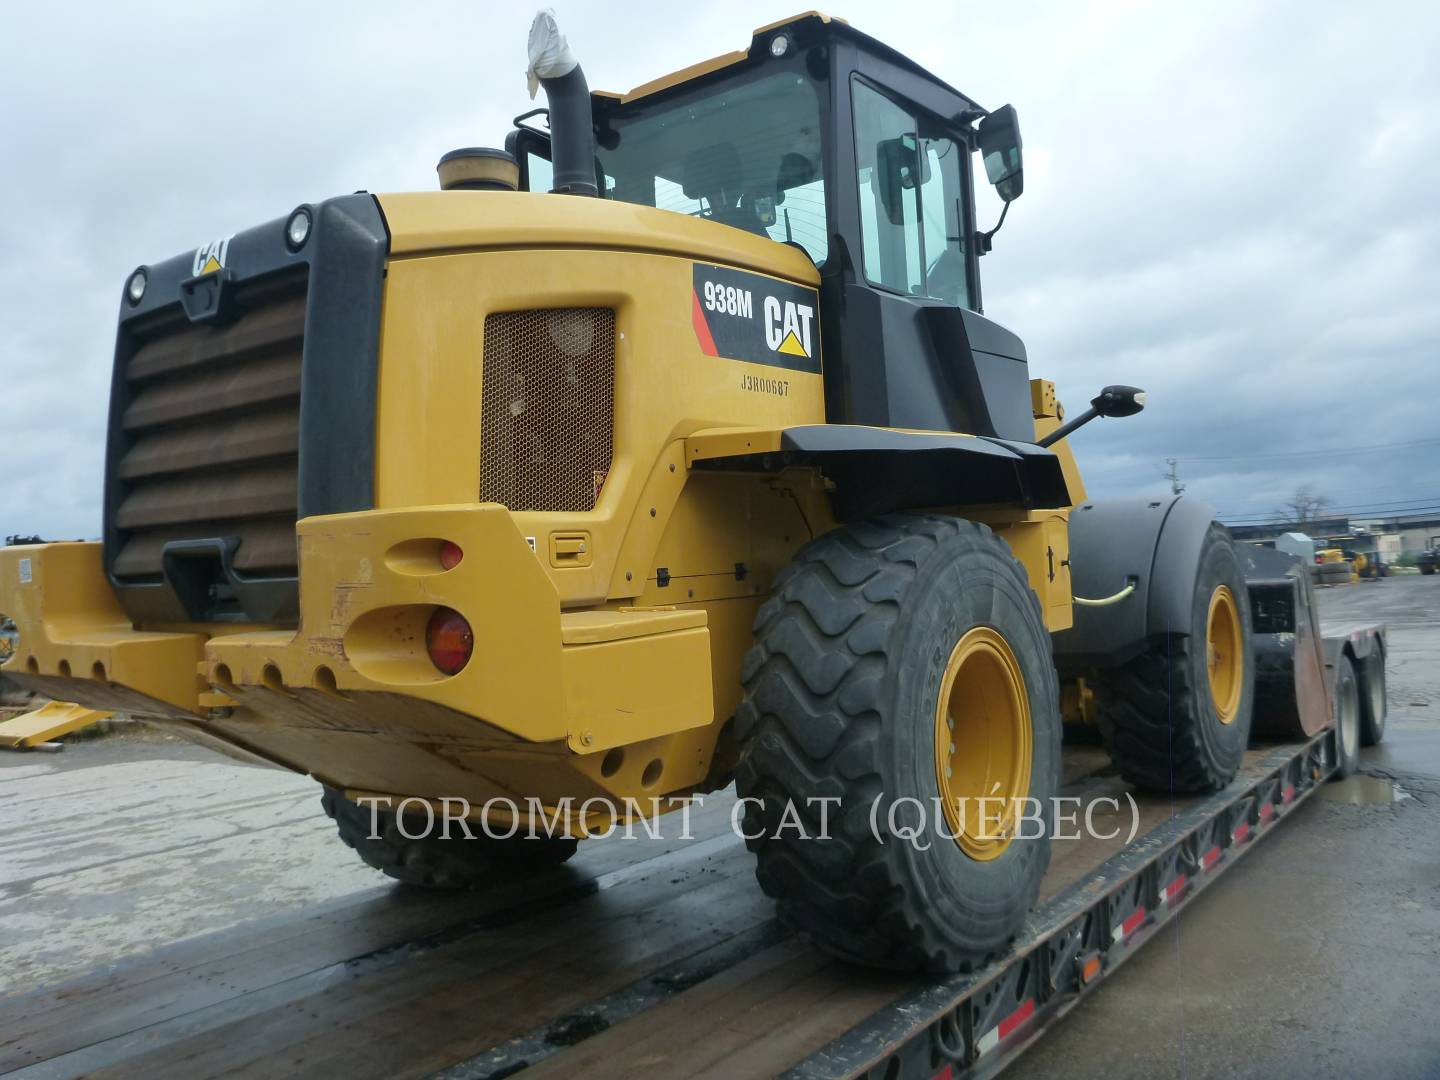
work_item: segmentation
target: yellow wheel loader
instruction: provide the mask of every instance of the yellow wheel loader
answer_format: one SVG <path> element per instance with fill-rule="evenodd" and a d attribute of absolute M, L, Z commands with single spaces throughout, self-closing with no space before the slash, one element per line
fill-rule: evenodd
<path fill-rule="evenodd" d="M 133 271 L 122 290 L 110 406 L 102 542 L 15 546 L 0 552 L 0 608 L 16 618 L 21 646 L 3 672 L 46 696 L 162 721 L 196 739 L 315 777 L 345 842 L 400 881 L 452 887 L 561 862 L 586 838 L 736 782 L 761 884 L 787 918 L 832 952 L 869 965 L 966 969 L 1005 949 L 1038 894 L 1059 779 L 1062 718 L 1097 726 L 1125 777 L 1160 790 L 1216 790 L 1233 778 L 1247 744 L 1256 681 L 1248 584 L 1228 533 L 1193 499 L 1088 501 L 1069 444 L 1081 423 L 1140 411 L 1140 391 L 1110 386 L 1068 422 L 1050 381 L 1032 376 L 1022 340 L 983 314 L 980 266 L 995 234 L 976 221 L 974 157 L 1007 206 L 1023 190 L 1021 140 L 1013 107 L 990 111 L 846 22 L 811 13 L 758 29 L 748 46 L 623 93 L 595 93 L 546 15 L 531 32 L 531 76 L 549 105 L 518 117 L 503 149 L 467 148 L 444 155 L 436 192 L 333 197 Z M 454 812 L 476 839 L 415 825 Z M 896 842 L 923 825 L 935 842 Z"/>

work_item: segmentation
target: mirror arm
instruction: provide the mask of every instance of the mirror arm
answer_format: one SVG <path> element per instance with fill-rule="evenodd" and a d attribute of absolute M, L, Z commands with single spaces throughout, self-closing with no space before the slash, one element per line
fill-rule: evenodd
<path fill-rule="evenodd" d="M 995 226 L 990 231 L 976 231 L 976 246 L 977 254 L 984 255 L 992 249 L 992 238 L 999 231 L 1005 220 L 1010 202 L 1006 201 L 1002 207 L 1002 212 Z"/>
<path fill-rule="evenodd" d="M 1114 385 L 1105 387 L 1099 395 L 1090 402 L 1090 408 L 1037 441 L 1037 445 L 1043 448 L 1048 447 L 1061 440 L 1097 417 L 1127 417 L 1141 412 L 1146 404 L 1146 395 L 1144 391 L 1132 386 Z"/>

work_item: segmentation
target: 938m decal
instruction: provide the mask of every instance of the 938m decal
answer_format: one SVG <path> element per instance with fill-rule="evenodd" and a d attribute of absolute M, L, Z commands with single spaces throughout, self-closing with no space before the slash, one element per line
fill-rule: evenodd
<path fill-rule="evenodd" d="M 701 350 L 708 355 L 818 374 L 821 370 L 819 347 L 818 296 L 817 291 L 757 274 L 706 264 L 693 265 L 692 322 Z"/>

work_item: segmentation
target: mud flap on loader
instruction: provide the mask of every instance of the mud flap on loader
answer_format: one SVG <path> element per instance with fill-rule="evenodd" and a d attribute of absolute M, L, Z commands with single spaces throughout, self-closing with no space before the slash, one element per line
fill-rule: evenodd
<path fill-rule="evenodd" d="M 17 750 L 29 750 L 112 716 L 110 712 L 91 709 L 71 702 L 50 701 L 33 710 L 0 722 L 0 749 Z"/>

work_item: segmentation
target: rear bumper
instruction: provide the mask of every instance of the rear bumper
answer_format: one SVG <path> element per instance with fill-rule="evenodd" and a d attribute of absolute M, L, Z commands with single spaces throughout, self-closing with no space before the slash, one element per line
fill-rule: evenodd
<path fill-rule="evenodd" d="M 205 636 L 191 632 L 137 632 L 119 605 L 105 575 L 100 543 L 56 543 L 0 548 L 0 611 L 14 619 L 19 637 L 15 651 L 0 669 L 21 685 L 55 699 L 77 701 L 90 707 L 153 716 L 187 716 L 209 707 L 209 688 L 200 675 Z"/>
<path fill-rule="evenodd" d="M 336 743 L 369 752 L 356 736 L 428 748 L 497 749 L 537 743 L 582 756 L 707 725 L 713 720 L 709 635 L 703 610 L 625 609 L 561 612 L 557 592 L 507 510 L 486 505 L 364 512 L 306 519 L 297 526 L 301 588 L 299 629 L 227 628 L 221 624 L 159 632 L 133 629 L 104 577 L 99 544 L 58 544 L 0 549 L 0 608 L 16 620 L 21 644 L 3 671 L 48 696 L 138 715 L 202 723 L 211 732 L 298 769 L 341 782 L 347 778 L 336 767 Z M 473 656 L 459 675 L 443 676 L 428 659 L 423 628 L 436 606 L 452 607 L 467 618 L 475 634 Z M 465 554 L 460 564 L 446 571 L 438 560 L 442 540 L 454 541 Z M 380 783 L 368 774 L 368 789 L 415 791 L 414 785 Z M 231 717 L 210 710 L 240 705 Z"/>

